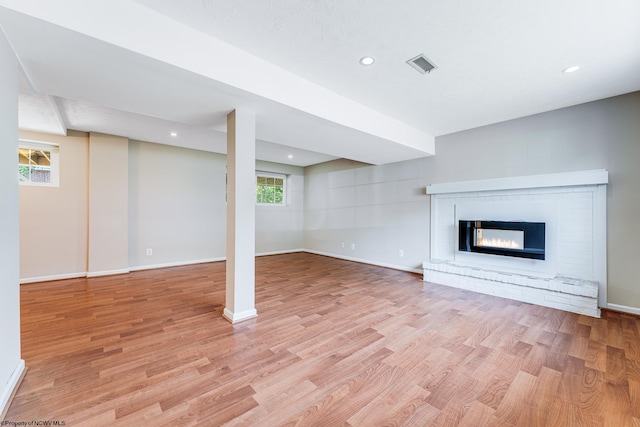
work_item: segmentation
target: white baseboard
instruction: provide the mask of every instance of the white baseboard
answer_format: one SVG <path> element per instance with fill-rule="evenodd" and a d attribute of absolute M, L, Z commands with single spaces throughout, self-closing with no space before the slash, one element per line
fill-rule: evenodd
<path fill-rule="evenodd" d="M 127 268 L 128 269 L 108 270 L 104 271 L 90 272 L 86 273 L 86 277 L 88 278 L 105 276 L 121 274 L 126 274 L 130 272 L 131 271 Z"/>
<path fill-rule="evenodd" d="M 293 253 L 305 252 L 307 250 L 303 249 L 290 249 L 288 250 L 283 250 L 266 252 L 256 253 L 255 256 L 264 256 L 275 255 Z"/>
<path fill-rule="evenodd" d="M 68 279 L 77 278 L 82 278 L 87 277 L 87 272 L 76 272 L 78 273 L 73 273 L 57 275 L 41 276 L 42 277 L 20 278 L 20 284 L 34 283 L 39 282 L 51 281 Z"/>
<path fill-rule="evenodd" d="M 640 315 L 640 308 L 632 307 L 621 305 L 609 303 L 603 308 L 607 308 L 616 311 L 632 314 L 636 315 Z"/>
<path fill-rule="evenodd" d="M 378 262 L 370 260 L 346 256 L 307 249 L 305 249 L 302 251 L 309 253 L 326 256 L 334 258 L 357 262 L 382 267 L 403 271 L 415 273 L 422 274 L 423 272 L 421 268 L 411 268 L 403 266 L 386 263 Z"/>
<path fill-rule="evenodd" d="M 256 309 L 247 310 L 240 312 L 234 313 L 226 307 L 223 311 L 223 316 L 233 324 L 246 320 L 257 317 L 257 313 Z"/>
<path fill-rule="evenodd" d="M 137 271 L 162 268 L 182 266 L 205 263 L 222 261 L 226 260 L 226 257 L 219 257 L 215 258 L 212 258 L 195 260 L 191 260 L 175 262 L 147 265 L 130 267 L 129 270 L 132 271 Z"/>
<path fill-rule="evenodd" d="M 14 370 L 6 385 L 5 389 L 1 391 L 0 398 L 0 420 L 4 420 L 5 415 L 12 398 L 20 383 L 26 370 L 25 363 L 24 359 L 20 359 L 18 366 Z"/>
<path fill-rule="evenodd" d="M 171 267 L 182 266 L 205 263 L 214 262 L 226 261 L 226 257 L 216 257 L 214 258 L 201 259 L 195 260 L 191 260 L 167 263 L 155 264 L 151 265 L 135 266 L 129 268 L 130 271 L 139 271 L 143 270 L 164 268 Z M 255 256 L 264 256 L 282 254 L 299 252 L 303 252 L 305 249 L 292 249 L 290 250 L 284 250 L 267 252 L 257 253 L 256 252 Z"/>
<path fill-rule="evenodd" d="M 131 271 L 128 269 L 118 269 L 120 270 L 115 270 L 92 272 L 81 272 L 57 275 L 43 276 L 39 277 L 25 278 L 20 278 L 20 284 L 26 284 L 31 283 L 52 281 L 69 279 L 76 278 L 88 278 L 105 276 L 119 274 L 125 274 Z"/>
<path fill-rule="evenodd" d="M 20 279 L 20 284 L 51 281 L 75 278 L 89 278 L 120 274 L 125 274 L 130 272 L 181 266 L 214 262 L 225 261 L 226 257 L 211 258 L 155 264 L 138 266 L 132 266 L 127 269 L 93 272 L 80 272 L 67 274 L 25 278 Z M 379 262 L 353 257 L 344 256 L 336 254 L 301 248 L 293 249 L 256 253 L 255 256 L 265 256 L 304 252 L 372 265 L 415 273 L 422 274 L 422 270 L 419 268 L 414 269 L 403 266 Z"/>

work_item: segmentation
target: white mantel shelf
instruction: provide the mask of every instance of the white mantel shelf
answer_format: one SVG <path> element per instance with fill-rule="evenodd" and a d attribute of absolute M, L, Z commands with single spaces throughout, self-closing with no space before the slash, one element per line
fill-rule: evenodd
<path fill-rule="evenodd" d="M 523 176 L 491 179 L 433 184 L 428 185 L 426 189 L 427 194 L 461 193 L 466 192 L 489 191 L 556 187 L 608 184 L 608 171 L 603 169 L 596 170 Z"/>

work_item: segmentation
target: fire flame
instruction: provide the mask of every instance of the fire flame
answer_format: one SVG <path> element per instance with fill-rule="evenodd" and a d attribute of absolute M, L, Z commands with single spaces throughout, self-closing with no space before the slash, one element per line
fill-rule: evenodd
<path fill-rule="evenodd" d="M 493 247 L 499 248 L 516 249 L 523 249 L 516 241 L 512 240 L 494 239 L 496 238 L 487 239 L 480 238 L 478 241 L 478 246 Z"/>

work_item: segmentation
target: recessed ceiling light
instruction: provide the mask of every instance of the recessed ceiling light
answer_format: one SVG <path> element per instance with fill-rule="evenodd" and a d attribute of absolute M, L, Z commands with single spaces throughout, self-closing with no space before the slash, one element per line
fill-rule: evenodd
<path fill-rule="evenodd" d="M 375 61 L 375 59 L 373 57 L 369 56 L 363 56 L 359 61 L 360 64 L 365 66 L 372 65 Z"/>
<path fill-rule="evenodd" d="M 177 136 L 177 132 L 170 132 L 170 136 L 175 137 Z"/>
<path fill-rule="evenodd" d="M 291 155 L 290 153 L 287 157 L 290 159 L 294 158 L 293 157 L 292 153 Z"/>
<path fill-rule="evenodd" d="M 561 71 L 564 73 L 572 73 L 578 71 L 580 68 L 580 66 L 576 65 L 564 69 L 564 70 Z"/>

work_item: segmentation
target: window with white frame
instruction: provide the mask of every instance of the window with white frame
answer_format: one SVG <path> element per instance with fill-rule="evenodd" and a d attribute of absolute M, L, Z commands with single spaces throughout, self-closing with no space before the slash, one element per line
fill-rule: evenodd
<path fill-rule="evenodd" d="M 256 202 L 260 205 L 286 205 L 286 176 L 287 175 L 256 171 Z"/>
<path fill-rule="evenodd" d="M 18 158 L 18 175 L 20 184 L 48 186 L 59 186 L 59 147 L 56 145 L 37 142 L 23 141 L 19 141 Z"/>

